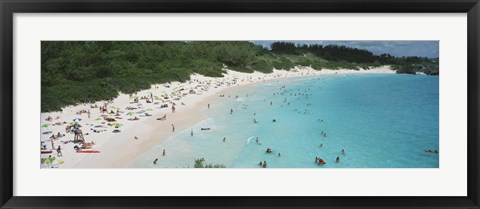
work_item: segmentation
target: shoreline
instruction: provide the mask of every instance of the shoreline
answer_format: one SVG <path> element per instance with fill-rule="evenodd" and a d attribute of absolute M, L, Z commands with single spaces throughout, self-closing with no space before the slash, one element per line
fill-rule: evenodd
<path fill-rule="evenodd" d="M 133 106 L 131 99 L 128 95 L 122 94 L 107 105 L 111 108 L 116 107 L 120 108 L 122 119 L 118 119 L 118 123 L 122 123 L 119 133 L 112 133 L 115 127 L 108 127 L 101 130 L 106 130 L 99 133 L 93 133 L 94 126 L 109 124 L 101 120 L 96 121 L 100 112 L 86 104 L 67 107 L 61 112 L 41 113 L 42 124 L 48 123 L 44 120 L 49 116 L 54 117 L 59 116 L 59 119 L 52 121 L 54 123 L 62 121 L 71 122 L 73 118 L 81 118 L 82 129 L 87 142 L 95 141 L 94 149 L 102 152 L 97 154 L 77 154 L 73 148 L 74 144 L 70 143 L 64 144 L 60 142 L 73 139 L 73 135 L 66 134 L 64 130 L 65 125 L 58 125 L 53 128 L 47 127 L 41 129 L 41 133 L 49 130 L 55 133 L 59 132 L 66 136 L 54 141 L 55 147 L 61 145 L 63 157 L 57 158 L 65 162 L 58 167 L 65 168 L 122 168 L 129 167 L 134 161 L 138 157 L 154 146 L 160 144 L 176 133 L 184 130 L 205 118 L 203 110 L 207 109 L 208 104 L 214 100 L 218 100 L 220 95 L 232 90 L 242 87 L 244 88 L 256 83 L 277 81 L 285 79 L 318 75 L 341 74 L 382 73 L 395 73 L 388 65 L 368 70 L 322 70 L 318 71 L 307 67 L 297 67 L 288 71 L 275 69 L 273 73 L 267 74 L 258 72 L 250 73 L 244 73 L 228 70 L 224 77 L 214 78 L 197 75 L 192 75 L 190 80 L 184 83 L 174 82 L 170 84 L 162 84 L 152 85 L 151 89 L 140 91 L 135 94 L 141 97 L 149 94 L 156 96 L 166 94 L 172 97 L 181 94 L 179 100 L 170 99 L 162 101 L 169 104 L 168 108 L 159 109 L 154 103 L 147 103 L 141 99 L 141 105 L 134 111 L 151 109 L 151 116 L 147 117 L 139 116 L 140 120 L 136 121 L 126 121 L 128 111 L 124 108 L 128 106 Z M 92 117 L 88 118 L 85 114 L 74 114 L 83 109 L 90 109 Z M 41 134 L 41 140 L 50 145 L 49 135 Z M 166 114 L 168 120 L 162 121 L 155 119 Z M 176 113 L 171 113 L 171 105 L 175 101 Z M 178 88 L 187 90 L 187 95 L 182 90 L 175 92 Z M 52 151 L 52 157 L 56 156 L 56 151 Z M 172 123 L 175 127 L 175 132 L 172 132 Z M 194 90 L 194 94 L 188 93 L 189 90 Z M 98 106 L 104 102 L 96 102 Z M 48 157 L 47 154 L 40 157 Z M 161 100 L 153 100 L 156 102 Z"/>

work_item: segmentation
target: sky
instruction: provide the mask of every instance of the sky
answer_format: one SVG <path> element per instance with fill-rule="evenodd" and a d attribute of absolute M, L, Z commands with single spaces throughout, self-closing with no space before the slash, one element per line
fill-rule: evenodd
<path fill-rule="evenodd" d="M 376 55 L 379 55 L 385 53 L 395 56 L 417 56 L 433 58 L 439 58 L 439 41 L 287 41 L 290 42 L 305 44 L 335 45 L 341 45 L 349 47 L 364 49 L 370 51 Z M 256 44 L 269 48 L 271 43 L 276 41 L 252 41 Z"/>

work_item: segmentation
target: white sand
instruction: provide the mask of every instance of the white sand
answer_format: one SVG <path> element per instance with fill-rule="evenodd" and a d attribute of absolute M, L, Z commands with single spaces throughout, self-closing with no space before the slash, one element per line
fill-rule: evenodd
<path fill-rule="evenodd" d="M 116 123 L 123 124 L 118 129 L 121 133 L 112 133 L 116 128 L 108 125 L 109 123 L 102 118 L 99 108 L 90 108 L 91 103 L 66 107 L 60 112 L 41 113 L 41 124 L 49 124 L 49 126 L 40 128 L 42 133 L 49 131 L 66 135 L 54 141 L 54 147 L 61 146 L 63 156 L 56 158 L 65 161 L 58 167 L 65 168 L 121 168 L 128 167 L 134 159 L 155 145 L 159 144 L 173 134 L 171 125 L 174 124 L 176 132 L 183 130 L 200 121 L 204 116 L 201 110 L 206 109 L 209 103 L 216 99 L 226 91 L 233 87 L 249 85 L 254 83 L 301 76 L 308 76 L 326 74 L 369 73 L 396 73 L 388 66 L 382 66 L 374 69 L 357 71 L 344 69 L 338 70 L 324 70 L 318 71 L 308 67 L 297 67 L 288 71 L 275 69 L 273 73 L 267 74 L 258 72 L 250 73 L 244 73 L 228 70 L 224 77 L 220 78 L 207 77 L 200 75 L 192 75 L 189 81 L 183 83 L 177 82 L 166 84 L 153 85 L 150 89 L 135 93 L 139 98 L 143 96 L 149 97 L 151 95 L 159 97 L 169 95 L 168 99 L 156 99 L 151 103 L 147 103 L 142 98 L 137 105 L 129 95 L 121 94 L 107 105 L 109 113 L 113 108 L 119 108 L 121 119 L 116 119 Z M 96 142 L 92 149 L 100 151 L 100 153 L 76 153 L 73 143 L 62 143 L 73 140 L 74 135 L 65 131 L 65 127 L 76 118 L 81 118 L 80 123 L 86 142 Z M 47 147 L 47 151 L 51 149 L 51 134 L 41 134 L 41 139 Z M 147 112 L 153 116 L 146 116 L 142 114 L 126 115 L 130 112 L 136 113 L 143 110 Z M 86 113 L 75 114 L 81 110 L 90 110 L 90 119 Z M 95 102 L 96 105 L 101 106 L 108 101 Z M 166 114 L 168 120 L 156 120 Z M 135 116 L 140 119 L 134 121 L 126 120 Z M 168 108 L 159 108 L 161 104 L 168 104 Z M 174 102 L 176 110 L 173 114 L 171 107 Z M 50 116 L 55 119 L 50 122 L 45 119 Z M 126 107 L 134 107 L 139 109 L 127 110 Z M 53 150 L 52 157 L 56 157 L 57 152 Z M 105 128 L 93 128 L 101 124 Z M 92 130 L 104 130 L 97 134 Z M 50 154 L 41 154 L 42 159 Z M 190 95 L 190 89 L 196 92 Z M 60 125 L 51 125 L 56 123 L 63 123 Z"/>

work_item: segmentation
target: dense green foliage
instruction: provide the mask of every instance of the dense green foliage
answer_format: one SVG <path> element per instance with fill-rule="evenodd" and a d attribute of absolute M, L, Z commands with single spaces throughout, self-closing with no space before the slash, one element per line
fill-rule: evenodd
<path fill-rule="evenodd" d="M 226 168 L 226 166 L 222 164 L 208 164 L 206 163 L 204 158 L 199 158 L 201 159 L 194 159 L 194 168 Z"/>
<path fill-rule="evenodd" d="M 42 112 L 61 110 L 64 106 L 110 99 L 117 97 L 119 92 L 130 93 L 149 88 L 153 84 L 164 83 L 174 81 L 186 81 L 192 73 L 196 73 L 212 77 L 222 77 L 224 72 L 224 65 L 230 69 L 243 72 L 251 72 L 258 71 L 266 73 L 272 72 L 273 68 L 289 70 L 295 66 L 310 66 L 317 70 L 346 68 L 353 69 L 368 68 L 385 64 L 393 65 L 399 68 L 408 68 L 416 64 L 432 67 L 438 73 L 438 63 L 426 58 L 412 57 L 399 58 L 388 55 L 377 56 L 366 50 L 337 46 L 305 45 L 297 46 L 293 43 L 281 42 L 273 43 L 271 51 L 247 41 L 197 41 L 189 42 L 171 41 L 165 42 L 157 41 L 153 42 L 145 41 L 42 41 L 41 46 L 41 80 Z"/>

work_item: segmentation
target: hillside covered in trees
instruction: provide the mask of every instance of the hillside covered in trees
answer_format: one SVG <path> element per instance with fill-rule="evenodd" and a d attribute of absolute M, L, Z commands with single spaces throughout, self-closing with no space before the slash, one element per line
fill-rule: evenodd
<path fill-rule="evenodd" d="M 149 88 L 153 84 L 188 80 L 191 74 L 196 73 L 212 77 L 221 77 L 224 72 L 224 65 L 233 71 L 250 72 L 258 71 L 266 73 L 272 72 L 274 68 L 288 70 L 296 66 L 310 66 L 316 70 L 345 68 L 357 70 L 361 68 L 365 69 L 382 65 L 391 65 L 400 73 L 415 73 L 420 71 L 429 74 L 438 74 L 438 59 L 432 59 L 421 57 L 396 57 L 386 54 L 376 55 L 366 50 L 333 45 L 298 45 L 288 42 L 276 42 L 271 45 L 271 49 L 267 49 L 247 41 L 195 41 L 191 42 L 171 41 L 164 42 L 160 41 L 151 42 L 147 41 L 41 41 L 41 112 L 57 111 L 66 106 L 81 103 L 86 103 L 118 97 L 119 92 L 130 93 Z"/>

